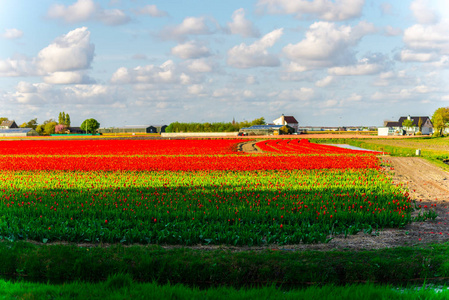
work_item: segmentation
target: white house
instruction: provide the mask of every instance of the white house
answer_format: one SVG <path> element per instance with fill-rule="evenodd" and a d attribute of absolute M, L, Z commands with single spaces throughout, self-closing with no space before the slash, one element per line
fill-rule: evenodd
<path fill-rule="evenodd" d="M 404 135 L 409 134 L 414 135 L 421 130 L 421 133 L 427 135 L 433 133 L 433 125 L 429 117 L 425 116 L 410 116 L 405 117 L 400 117 L 397 122 L 386 122 L 384 127 L 378 127 L 378 136 L 399 135 Z M 413 125 L 410 127 L 403 127 L 402 123 L 403 124 L 405 120 L 411 120 Z M 419 124 L 421 119 L 421 127 L 420 129 Z"/>
<path fill-rule="evenodd" d="M 295 132 L 298 132 L 298 121 L 292 116 L 285 116 L 282 114 L 283 115 L 279 118 L 273 121 L 273 124 L 278 125 L 287 125 L 293 128 L 294 128 Z"/>

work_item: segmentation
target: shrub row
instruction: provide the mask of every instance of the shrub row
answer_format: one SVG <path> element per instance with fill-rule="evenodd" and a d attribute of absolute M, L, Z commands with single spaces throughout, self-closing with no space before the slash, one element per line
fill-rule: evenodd
<path fill-rule="evenodd" d="M 137 282 L 155 282 L 159 284 L 180 283 L 190 286 L 206 287 L 217 286 L 247 287 L 262 286 L 275 284 L 284 288 L 291 288 L 311 285 L 359 283 L 364 282 L 386 283 L 399 285 L 424 281 L 441 280 L 449 276 L 449 245 L 445 244 L 428 246 L 424 248 L 413 247 L 354 252 L 334 251 L 327 252 L 275 250 L 234 252 L 222 250 L 209 251 L 180 248 L 167 250 L 157 246 L 129 246 L 115 245 L 108 247 L 81 247 L 74 245 L 36 245 L 25 242 L 1 242 L 0 247 L 0 256 L 2 260 L 0 267 L 0 274 L 5 279 L 21 279 L 34 282 L 64 283 L 76 281 L 91 282 L 105 281 L 112 274 L 128 274 Z"/>

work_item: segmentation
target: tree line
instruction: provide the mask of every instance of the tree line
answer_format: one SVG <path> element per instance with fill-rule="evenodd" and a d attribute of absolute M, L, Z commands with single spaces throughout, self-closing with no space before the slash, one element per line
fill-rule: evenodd
<path fill-rule="evenodd" d="M 32 128 L 41 135 L 48 135 L 57 133 L 62 134 L 67 133 L 68 128 L 71 126 L 70 114 L 63 112 L 59 113 L 58 121 L 52 118 L 49 119 L 40 124 L 37 122 L 37 118 L 32 119 L 19 125 L 20 128 Z M 80 126 L 81 130 L 91 133 L 95 133 L 98 128 L 100 127 L 100 123 L 96 120 L 91 118 L 92 119 L 86 119 Z M 9 121 L 8 117 L 0 117 L 0 124 L 4 121 Z"/>
<path fill-rule="evenodd" d="M 174 122 L 169 125 L 165 130 L 165 132 L 175 133 L 184 132 L 235 132 L 240 130 L 241 128 L 250 127 L 254 125 L 265 125 L 265 120 L 262 116 L 261 118 L 255 119 L 251 121 L 246 121 L 238 122 L 232 121 L 232 122 L 196 123 L 195 122 L 189 123 Z"/>

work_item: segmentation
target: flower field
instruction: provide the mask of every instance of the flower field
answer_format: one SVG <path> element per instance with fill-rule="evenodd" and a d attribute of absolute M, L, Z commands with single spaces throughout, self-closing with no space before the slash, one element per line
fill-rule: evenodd
<path fill-rule="evenodd" d="M 380 164 L 375 154 L 310 143 L 305 140 L 275 140 L 256 143 L 264 154 L 247 154 L 234 151 L 239 140 L 103 140 L 99 141 L 17 141 L 0 143 L 0 239 L 27 239 L 45 242 L 53 241 L 192 245 L 203 244 L 251 245 L 325 242 L 332 235 L 342 233 L 347 234 L 387 227 L 400 227 L 410 222 L 413 205 L 407 194 L 398 187 L 391 184 L 390 178 L 380 170 Z"/>

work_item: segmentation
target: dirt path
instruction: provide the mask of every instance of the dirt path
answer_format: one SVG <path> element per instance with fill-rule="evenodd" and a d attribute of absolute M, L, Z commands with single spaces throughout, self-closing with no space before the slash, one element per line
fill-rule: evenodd
<path fill-rule="evenodd" d="M 254 141 L 249 141 L 251 142 L 247 142 L 239 144 L 238 149 L 239 147 L 239 151 L 242 151 L 248 153 L 259 153 L 262 151 L 256 146 L 256 142 Z"/>

